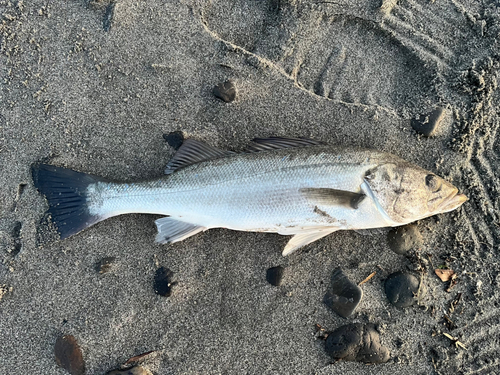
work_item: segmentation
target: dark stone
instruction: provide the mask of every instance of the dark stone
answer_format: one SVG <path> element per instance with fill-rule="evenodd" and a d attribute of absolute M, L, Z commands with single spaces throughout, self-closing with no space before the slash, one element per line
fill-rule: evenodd
<path fill-rule="evenodd" d="M 438 127 L 442 120 L 444 116 L 445 110 L 439 107 L 434 110 L 428 114 L 419 116 L 418 119 L 411 119 L 411 126 L 415 131 L 428 137 L 432 135 Z"/>
<path fill-rule="evenodd" d="M 101 274 L 109 272 L 113 267 L 113 265 L 116 259 L 115 257 L 105 257 L 98 262 L 96 263 L 95 268 L 97 272 Z"/>
<path fill-rule="evenodd" d="M 423 244 L 423 238 L 418 229 L 417 225 L 405 225 L 407 226 L 398 227 L 393 229 L 388 233 L 387 238 L 390 247 L 396 254 L 402 255 L 412 249 L 419 249 Z"/>
<path fill-rule="evenodd" d="M 68 371 L 72 375 L 84 375 L 85 371 L 85 366 L 81 350 L 74 336 L 70 335 L 66 335 L 58 338 L 56 341 L 54 350 L 55 354 L 55 358 L 58 365 Z"/>
<path fill-rule="evenodd" d="M 154 289 L 156 294 L 167 297 L 171 296 L 172 286 L 176 284 L 170 281 L 173 274 L 169 269 L 164 267 L 160 267 L 155 273 L 154 284 Z"/>
<path fill-rule="evenodd" d="M 389 361 L 389 350 L 380 343 L 380 337 L 373 324 L 362 324 L 358 323 L 345 325 L 328 334 L 325 344 L 325 348 L 328 354 L 337 360 L 354 361 L 369 363 L 383 363 Z"/>
<path fill-rule="evenodd" d="M 324 303 L 340 316 L 346 318 L 351 315 L 361 300 L 363 293 L 360 287 L 349 280 L 339 267 L 333 272 L 329 289 L 324 298 Z"/>
<path fill-rule="evenodd" d="M 389 300 L 394 306 L 402 308 L 410 306 L 414 304 L 419 288 L 419 279 L 410 273 L 397 272 L 390 275 L 385 282 L 385 292 Z"/>
<path fill-rule="evenodd" d="M 278 267 L 273 267 L 268 269 L 266 273 L 266 280 L 272 285 L 277 286 L 281 285 L 282 280 L 284 272 L 284 268 L 280 266 L 276 266 Z"/>
<path fill-rule="evenodd" d="M 221 83 L 214 87 L 213 91 L 212 91 L 215 96 L 225 102 L 231 102 L 235 100 L 236 96 L 236 88 L 233 82 L 229 81 L 228 81 Z"/>
<path fill-rule="evenodd" d="M 177 131 L 167 134 L 163 134 L 163 136 L 164 140 L 168 143 L 170 147 L 174 148 L 176 150 L 180 148 L 184 141 L 184 137 L 182 131 Z"/>

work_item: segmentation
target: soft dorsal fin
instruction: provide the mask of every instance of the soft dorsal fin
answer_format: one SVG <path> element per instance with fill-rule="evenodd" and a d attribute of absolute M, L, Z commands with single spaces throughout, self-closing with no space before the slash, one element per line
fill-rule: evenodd
<path fill-rule="evenodd" d="M 186 139 L 179 149 L 168 163 L 165 170 L 165 174 L 170 174 L 181 168 L 204 161 L 220 158 L 234 154 L 233 152 L 222 150 L 193 139 Z"/>
<path fill-rule="evenodd" d="M 326 188 L 303 188 L 299 190 L 304 196 L 318 204 L 330 206 L 342 206 L 347 207 L 353 209 L 357 209 L 359 205 L 364 199 L 367 196 L 361 193 L 357 193 L 341 190 Z"/>
<path fill-rule="evenodd" d="M 327 144 L 323 142 L 310 139 L 302 138 L 273 137 L 267 138 L 256 138 L 252 140 L 252 144 L 248 145 L 246 149 L 247 152 L 254 152 L 267 151 L 287 148 L 302 147 L 323 145 Z"/>

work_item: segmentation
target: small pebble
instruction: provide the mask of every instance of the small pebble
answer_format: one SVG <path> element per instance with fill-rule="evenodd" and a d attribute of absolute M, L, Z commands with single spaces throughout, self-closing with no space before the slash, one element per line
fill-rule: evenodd
<path fill-rule="evenodd" d="M 325 348 L 328 354 L 337 360 L 352 361 L 356 361 L 366 363 L 383 363 L 389 361 L 389 350 L 380 343 L 380 337 L 373 324 L 365 324 L 357 323 L 342 326 L 328 334 L 325 344 Z"/>
<path fill-rule="evenodd" d="M 282 280 L 284 272 L 284 268 L 280 266 L 276 266 L 278 267 L 273 267 L 268 269 L 266 273 L 266 280 L 272 285 L 277 286 L 281 285 Z"/>
<path fill-rule="evenodd" d="M 58 338 L 56 341 L 54 350 L 55 354 L 55 358 L 58 365 L 68 371 L 72 375 L 84 375 L 85 371 L 85 366 L 81 350 L 74 336 L 70 335 L 66 335 Z"/>
<path fill-rule="evenodd" d="M 346 318 L 351 315 L 361 300 L 363 293 L 360 287 L 349 280 L 339 267 L 333 271 L 330 287 L 324 298 L 324 303 L 340 316 Z"/>
<path fill-rule="evenodd" d="M 155 293 L 166 297 L 170 297 L 172 290 L 172 286 L 176 284 L 171 282 L 171 278 L 173 274 L 169 269 L 164 267 L 160 267 L 155 273 L 154 286 Z"/>
<path fill-rule="evenodd" d="M 236 97 L 236 88 L 233 82 L 228 80 L 228 81 L 221 83 L 214 87 L 213 91 L 212 91 L 215 96 L 223 101 L 228 103 L 234 101 Z"/>
<path fill-rule="evenodd" d="M 96 263 L 95 268 L 96 271 L 101 274 L 106 273 L 112 270 L 114 263 L 116 259 L 115 257 L 105 257 L 98 262 Z"/>
<path fill-rule="evenodd" d="M 176 131 L 168 134 L 163 134 L 163 136 L 164 140 L 168 143 L 170 147 L 175 148 L 173 149 L 178 150 L 183 143 L 184 141 L 184 136 L 182 131 Z"/>
<path fill-rule="evenodd" d="M 390 275 L 385 282 L 385 292 L 390 302 L 395 306 L 401 308 L 408 307 L 414 304 L 419 288 L 419 279 L 410 273 L 401 272 L 397 272 Z"/>
<path fill-rule="evenodd" d="M 135 366 L 135 367 L 125 370 L 114 370 L 107 373 L 107 375 L 152 375 L 152 373 L 148 370 L 140 366 Z"/>
<path fill-rule="evenodd" d="M 434 110 L 428 114 L 424 115 L 420 115 L 418 119 L 412 119 L 411 124 L 412 128 L 417 132 L 427 137 L 431 136 L 439 126 L 441 122 L 444 117 L 445 111 L 443 108 L 439 107 Z"/>
<path fill-rule="evenodd" d="M 419 249 L 423 244 L 423 238 L 418 229 L 417 225 L 408 225 L 399 227 L 393 229 L 388 233 L 387 238 L 390 247 L 396 254 L 403 255 L 407 252 L 412 249 Z"/>

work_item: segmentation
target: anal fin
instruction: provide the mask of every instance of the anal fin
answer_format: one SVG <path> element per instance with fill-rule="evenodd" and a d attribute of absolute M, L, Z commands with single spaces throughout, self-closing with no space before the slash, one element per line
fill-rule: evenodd
<path fill-rule="evenodd" d="M 180 221 L 170 217 L 165 217 L 159 219 L 155 221 L 158 231 L 155 241 L 162 244 L 167 243 L 172 243 L 176 242 L 181 241 L 200 232 L 207 230 L 208 228 L 194 224 Z"/>
<path fill-rule="evenodd" d="M 326 229 L 306 232 L 297 234 L 292 237 L 285 247 L 282 253 L 283 257 L 289 255 L 298 249 L 306 245 L 322 238 L 338 230 L 337 228 L 324 228 Z"/>

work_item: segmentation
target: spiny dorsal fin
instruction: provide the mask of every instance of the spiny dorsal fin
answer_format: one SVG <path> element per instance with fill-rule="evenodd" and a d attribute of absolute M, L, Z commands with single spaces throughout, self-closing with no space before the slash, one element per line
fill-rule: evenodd
<path fill-rule="evenodd" d="M 327 144 L 323 142 L 305 138 L 298 138 L 276 137 L 270 137 L 268 138 L 256 138 L 252 140 L 252 144 L 248 145 L 245 151 L 250 152 L 254 152 L 267 151 L 287 148 L 302 147 L 314 146 L 323 145 Z"/>
<path fill-rule="evenodd" d="M 366 196 L 361 193 L 355 193 L 347 191 L 334 189 L 324 188 L 303 188 L 299 190 L 304 196 L 318 204 L 330 206 L 343 206 L 354 209 L 357 209 L 359 205 L 364 199 Z"/>
<path fill-rule="evenodd" d="M 168 163 L 165 170 L 165 174 L 170 174 L 181 168 L 204 161 L 220 158 L 234 154 L 233 152 L 222 150 L 193 139 L 187 139 Z"/>

